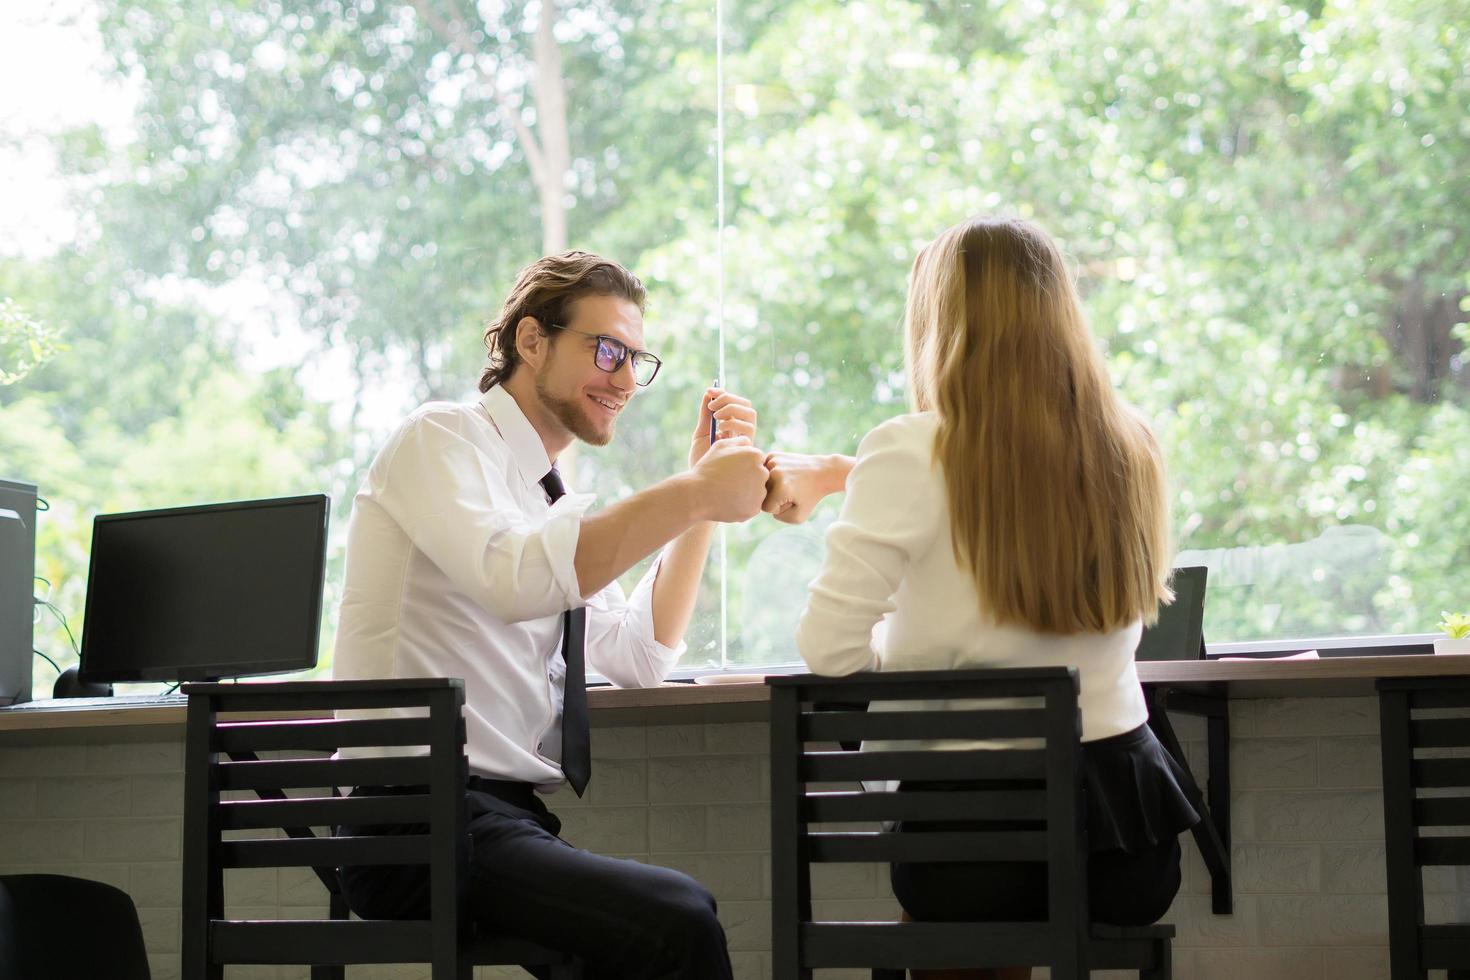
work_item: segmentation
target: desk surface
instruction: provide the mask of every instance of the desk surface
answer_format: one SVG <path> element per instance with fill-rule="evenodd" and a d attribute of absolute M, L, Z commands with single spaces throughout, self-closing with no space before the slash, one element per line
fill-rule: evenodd
<path fill-rule="evenodd" d="M 1470 676 L 1470 656 L 1414 656 L 1333 657 L 1316 660 L 1173 661 L 1139 663 L 1138 672 L 1142 683 L 1241 698 L 1371 696 L 1375 678 L 1393 677 Z M 763 720 L 769 691 L 760 683 L 702 685 L 675 682 L 650 689 L 595 688 L 588 692 L 595 725 Z M 0 711 L 0 733 L 57 729 L 153 726 L 183 726 L 183 707 L 120 706 L 62 711 Z"/>

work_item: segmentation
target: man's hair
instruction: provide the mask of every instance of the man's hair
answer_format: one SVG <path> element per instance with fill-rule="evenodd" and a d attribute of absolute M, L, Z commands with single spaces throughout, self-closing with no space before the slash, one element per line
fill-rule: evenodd
<path fill-rule="evenodd" d="M 488 324 L 484 337 L 489 362 L 479 381 L 479 391 L 484 392 L 508 379 L 520 361 L 516 346 L 517 326 L 524 317 L 533 317 L 544 330 L 552 324 L 566 326 L 573 302 L 587 296 L 613 296 L 625 299 L 637 306 L 641 314 L 645 310 L 646 290 L 640 280 L 629 271 L 616 263 L 589 252 L 575 250 L 541 258 L 521 271 L 497 318 Z"/>

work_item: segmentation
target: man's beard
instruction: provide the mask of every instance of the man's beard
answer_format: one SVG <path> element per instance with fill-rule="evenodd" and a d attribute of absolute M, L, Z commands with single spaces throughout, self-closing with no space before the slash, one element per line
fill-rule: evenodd
<path fill-rule="evenodd" d="M 538 373 L 535 379 L 535 386 L 540 401 L 573 436 L 582 442 L 595 446 L 604 446 L 610 443 L 613 435 L 614 425 L 610 425 L 605 433 L 597 428 L 589 418 L 585 409 L 578 400 L 564 399 L 552 394 L 547 386 L 544 373 Z"/>

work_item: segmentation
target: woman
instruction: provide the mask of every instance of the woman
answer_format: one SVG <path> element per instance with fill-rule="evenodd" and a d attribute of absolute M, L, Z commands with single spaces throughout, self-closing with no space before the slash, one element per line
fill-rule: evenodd
<path fill-rule="evenodd" d="M 814 672 L 1068 665 L 1079 672 L 1088 822 L 1090 910 L 1094 921 L 1123 925 L 1149 924 L 1164 914 L 1180 885 L 1178 834 L 1199 819 L 1178 784 L 1183 775 L 1146 726 L 1147 710 L 1133 663 L 1143 624 L 1170 595 L 1166 489 L 1159 449 L 1146 423 L 1116 397 L 1058 249 L 1039 227 L 1013 219 L 977 218 L 946 231 L 919 254 L 911 274 L 906 320 L 907 369 L 914 412 L 879 425 L 863 439 L 856 458 L 773 454 L 766 509 L 785 521 L 803 520 L 823 494 L 845 487 L 847 495 L 798 630 L 797 647 Z M 894 865 L 893 890 L 909 916 L 919 920 L 1010 920 L 1046 917 L 1046 882 L 1038 864 L 1006 863 Z M 986 977 L 989 971 L 920 975 Z"/>

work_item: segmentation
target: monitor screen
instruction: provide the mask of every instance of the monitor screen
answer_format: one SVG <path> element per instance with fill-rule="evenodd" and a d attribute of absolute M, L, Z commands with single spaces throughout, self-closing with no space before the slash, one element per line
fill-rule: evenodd
<path fill-rule="evenodd" d="M 1159 615 L 1155 624 L 1145 627 L 1135 658 L 1141 661 L 1172 660 L 1194 660 L 1203 658 L 1202 635 L 1203 614 L 1207 568 L 1202 566 L 1174 568 L 1170 584 L 1176 595 L 1173 603 L 1159 606 Z"/>
<path fill-rule="evenodd" d="M 196 680 L 305 669 L 317 663 L 329 498 L 324 494 L 96 516 L 94 524 L 79 673 L 85 682 L 169 681 Z"/>

